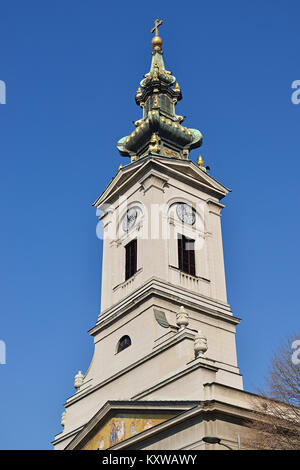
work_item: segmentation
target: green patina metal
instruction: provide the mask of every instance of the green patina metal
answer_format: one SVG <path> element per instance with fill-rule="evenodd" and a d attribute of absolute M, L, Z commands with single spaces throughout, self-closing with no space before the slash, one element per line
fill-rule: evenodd
<path fill-rule="evenodd" d="M 172 73 L 165 68 L 162 49 L 161 50 L 162 40 L 157 34 L 152 41 L 153 48 L 151 65 L 149 73 L 144 76 L 136 95 L 136 102 L 143 110 L 143 115 L 141 119 L 135 122 L 135 128 L 131 134 L 119 140 L 117 147 L 121 155 L 131 157 L 132 161 L 151 154 L 175 158 L 185 159 L 189 159 L 189 151 L 194 148 L 200 147 L 203 138 L 200 130 L 187 128 L 182 125 L 184 118 L 176 114 L 175 107 L 178 101 L 182 99 L 182 93 L 179 85 Z"/>
<path fill-rule="evenodd" d="M 163 327 L 164 328 L 169 328 L 169 323 L 166 317 L 164 312 L 162 311 L 154 310 L 154 314 L 155 318 L 159 325 Z"/>

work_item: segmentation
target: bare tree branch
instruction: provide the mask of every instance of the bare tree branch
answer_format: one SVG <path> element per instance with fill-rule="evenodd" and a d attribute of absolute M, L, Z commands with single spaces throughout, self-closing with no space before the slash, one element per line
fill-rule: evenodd
<path fill-rule="evenodd" d="M 247 442 L 247 446 L 254 449 L 258 449 L 281 450 L 285 449 L 296 450 L 300 449 L 300 365 L 296 361 L 292 360 L 293 351 L 292 346 L 293 341 L 300 339 L 300 331 L 285 340 L 283 344 L 273 356 L 270 365 L 266 382 L 267 386 L 266 391 L 260 391 L 258 395 L 253 399 L 253 416 L 249 424 L 253 431 L 253 437 Z"/>

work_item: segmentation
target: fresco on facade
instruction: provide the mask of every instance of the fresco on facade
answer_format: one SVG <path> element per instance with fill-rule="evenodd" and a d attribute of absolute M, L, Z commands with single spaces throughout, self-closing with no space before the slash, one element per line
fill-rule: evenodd
<path fill-rule="evenodd" d="M 136 414 L 117 414 L 102 426 L 88 442 L 83 446 L 82 450 L 104 450 L 120 442 L 144 431 L 151 428 L 156 425 L 161 423 L 173 416 L 171 415 Z"/>

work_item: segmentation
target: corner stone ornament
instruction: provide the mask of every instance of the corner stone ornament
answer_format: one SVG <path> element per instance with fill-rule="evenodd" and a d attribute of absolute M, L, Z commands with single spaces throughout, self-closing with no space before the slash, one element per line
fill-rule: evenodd
<path fill-rule="evenodd" d="M 195 358 L 197 358 L 205 354 L 208 348 L 207 343 L 207 339 L 203 332 L 200 329 L 197 334 L 195 336 L 194 342 L 194 346 Z"/>
<path fill-rule="evenodd" d="M 66 412 L 65 410 L 62 414 L 61 419 L 61 424 L 64 428 L 65 424 L 66 416 Z"/>
<path fill-rule="evenodd" d="M 82 386 L 84 378 L 84 376 L 80 370 L 75 376 L 74 385 L 74 386 L 76 389 L 77 390 Z"/>
<path fill-rule="evenodd" d="M 180 331 L 187 327 L 189 323 L 189 318 L 188 314 L 183 306 L 181 306 L 178 313 L 176 315 L 176 323 L 178 326 Z"/>

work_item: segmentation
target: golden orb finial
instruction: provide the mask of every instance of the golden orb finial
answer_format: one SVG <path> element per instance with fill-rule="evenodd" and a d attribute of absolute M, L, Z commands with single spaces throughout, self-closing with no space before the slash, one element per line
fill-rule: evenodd
<path fill-rule="evenodd" d="M 154 36 L 152 40 L 152 47 L 154 51 L 161 51 L 162 47 L 162 41 L 161 37 L 157 36 Z"/>

